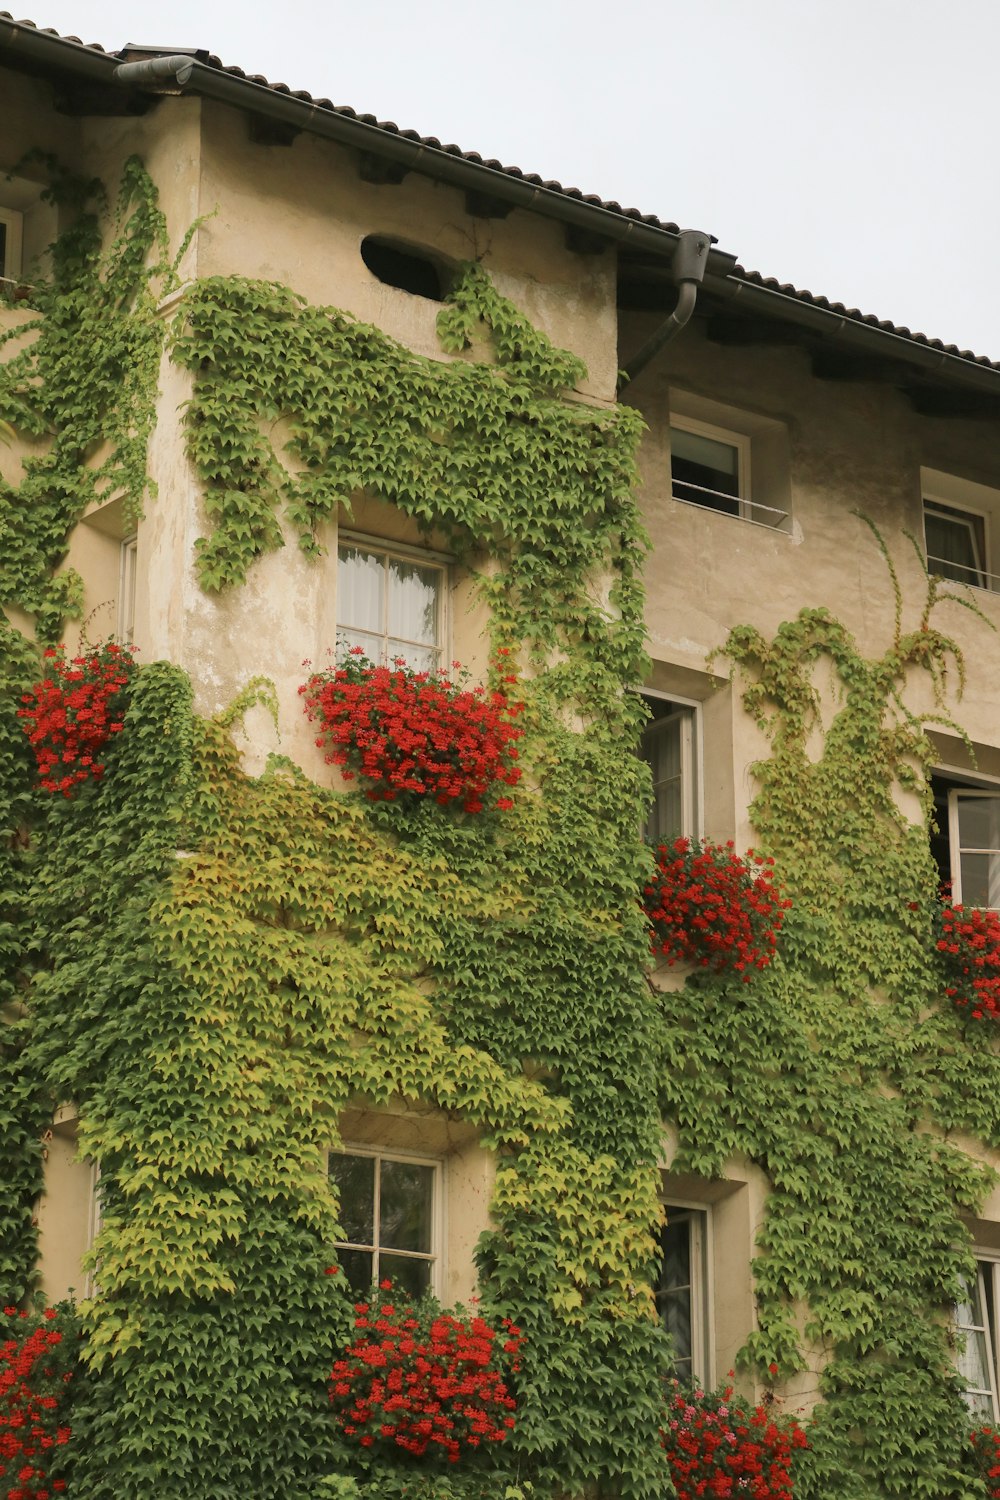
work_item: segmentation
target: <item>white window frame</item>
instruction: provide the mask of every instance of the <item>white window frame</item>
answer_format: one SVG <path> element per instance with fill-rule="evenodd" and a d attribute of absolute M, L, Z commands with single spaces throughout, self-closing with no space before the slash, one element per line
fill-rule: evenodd
<path fill-rule="evenodd" d="M 948 825 L 951 872 L 951 895 L 953 904 L 962 904 L 964 899 L 962 890 L 961 859 L 962 853 L 984 853 L 989 854 L 998 852 L 990 849 L 982 849 L 976 846 L 963 846 L 960 841 L 959 820 L 959 803 L 961 799 L 1000 798 L 1000 782 L 991 785 L 972 785 L 948 788 Z"/>
<path fill-rule="evenodd" d="M 138 537 L 134 534 L 120 542 L 120 556 L 117 625 L 116 638 L 120 644 L 131 645 L 134 639 L 136 599 Z"/>
<path fill-rule="evenodd" d="M 714 1360 L 715 1325 L 712 1269 L 714 1265 L 712 1206 L 669 1195 L 669 1190 L 662 1200 L 669 1224 L 671 1210 L 690 1214 L 689 1256 L 692 1269 L 691 1290 L 691 1379 L 708 1390 L 715 1384 Z"/>
<path fill-rule="evenodd" d="M 89 1184 L 86 1253 L 91 1254 L 97 1238 L 103 1226 L 103 1208 L 101 1190 L 101 1174 L 100 1165 L 97 1161 L 89 1160 Z M 84 1288 L 84 1297 L 91 1300 L 101 1294 L 97 1278 L 98 1268 L 95 1264 L 85 1273 Z"/>
<path fill-rule="evenodd" d="M 671 414 L 668 427 L 724 444 L 736 450 L 737 456 L 737 476 L 738 496 L 719 496 L 725 499 L 738 501 L 738 512 L 732 517 L 752 521 L 751 466 L 751 439 L 748 434 L 740 433 L 684 415 Z M 674 493 L 673 476 L 671 472 L 671 497 L 679 503 L 689 505 L 721 515 L 729 514 L 710 505 L 687 499 Z M 671 443 L 671 465 L 673 448 Z"/>
<path fill-rule="evenodd" d="M 952 1321 L 958 1338 L 967 1330 L 971 1332 L 983 1331 L 986 1348 L 990 1390 L 966 1388 L 963 1394 L 967 1397 L 974 1395 L 989 1396 L 992 1404 L 992 1419 L 1000 1422 L 1000 1392 L 998 1388 L 997 1372 L 1000 1367 L 1000 1343 L 997 1324 L 1000 1317 L 1000 1252 L 973 1246 L 972 1253 L 976 1264 L 977 1292 L 984 1320 L 982 1324 L 959 1325 L 957 1321 L 957 1305 L 953 1308 Z M 993 1319 L 991 1323 L 985 1284 L 987 1273 L 991 1280 Z M 967 1401 L 971 1413 L 981 1421 L 987 1415 Z"/>
<path fill-rule="evenodd" d="M 933 574 L 927 547 L 925 517 L 929 508 L 933 512 L 937 506 L 958 515 L 946 515 L 943 519 L 949 520 L 960 519 L 964 514 L 982 522 L 984 554 L 981 565 L 982 582 L 968 580 L 968 586 L 988 591 L 1000 591 L 1000 578 L 992 572 L 994 520 L 1000 516 L 1000 489 L 944 472 L 924 467 L 920 471 L 922 506 L 922 524 L 924 536 L 924 555 Z"/>
<path fill-rule="evenodd" d="M 427 549 L 392 543 L 383 538 L 341 529 L 337 541 L 339 562 L 339 547 L 344 546 L 353 547 L 381 555 L 384 559 L 395 558 L 436 570 L 441 574 L 438 598 L 438 637 L 437 648 L 439 669 L 445 667 L 450 659 L 450 620 L 449 603 L 452 559 L 444 554 Z M 387 587 L 384 592 L 384 629 L 381 636 L 382 646 L 379 661 L 387 660 L 389 635 L 387 631 L 388 591 Z M 364 633 L 360 628 L 340 619 L 340 606 L 338 593 L 336 628 Z M 414 642 L 414 646 L 424 650 L 423 643 Z"/>
<path fill-rule="evenodd" d="M 23 228 L 23 214 L 17 210 L 0 206 L 0 223 L 6 228 L 6 247 L 0 279 L 7 281 L 19 281 L 22 270 Z"/>
<path fill-rule="evenodd" d="M 640 691 L 643 699 L 667 703 L 685 717 L 681 739 L 682 827 L 680 835 L 695 839 L 700 838 L 703 826 L 703 753 L 702 706 L 699 702 L 662 691 L 644 688 Z M 643 737 L 656 729 L 657 719 L 649 719 L 643 730 Z M 665 715 L 659 722 L 668 723 L 673 715 Z M 650 821 L 648 817 L 643 820 L 643 830 Z"/>
<path fill-rule="evenodd" d="M 346 1241 L 335 1241 L 335 1248 L 356 1250 L 372 1254 L 374 1288 L 380 1280 L 379 1265 L 382 1252 L 428 1263 L 430 1267 L 429 1290 L 435 1296 L 440 1296 L 444 1281 L 444 1193 L 443 1164 L 441 1158 L 400 1150 L 346 1142 L 341 1146 L 328 1152 L 328 1160 L 339 1155 L 368 1157 L 376 1160 L 373 1219 L 373 1244 L 369 1245 Z M 430 1224 L 430 1253 L 406 1252 L 379 1244 L 380 1191 L 381 1165 L 383 1161 L 398 1162 L 432 1168 L 433 1173 Z"/>

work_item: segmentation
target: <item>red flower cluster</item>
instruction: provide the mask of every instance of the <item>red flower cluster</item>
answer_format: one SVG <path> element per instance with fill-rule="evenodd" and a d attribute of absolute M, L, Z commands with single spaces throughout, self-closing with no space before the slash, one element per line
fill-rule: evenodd
<path fill-rule="evenodd" d="M 351 768 L 343 773 L 347 780 L 358 774 L 367 783 L 366 794 L 372 801 L 393 801 L 403 794 L 432 797 L 441 806 L 459 801 L 467 813 L 479 813 L 493 786 L 515 787 L 520 777 L 516 744 L 522 733 L 512 721 L 523 708 L 500 691 L 468 690 L 444 674 L 414 671 L 399 657 L 390 665 L 374 666 L 356 646 L 343 664 L 330 671 L 313 674 L 300 690 L 308 717 L 322 726 L 317 745 L 328 750 L 327 762 Z M 499 797 L 495 806 L 504 811 L 513 805 L 508 797 Z M 517 683 L 516 675 L 504 673 L 504 683 Z"/>
<path fill-rule="evenodd" d="M 102 777 L 105 767 L 98 757 L 111 735 L 121 732 L 124 708 L 123 693 L 136 667 L 129 649 L 110 641 L 84 654 L 68 660 L 62 647 L 45 650 L 46 676 L 22 698 L 22 706 L 18 712 L 35 753 L 41 787 L 50 792 L 60 792 L 69 797 L 75 784 Z"/>
<path fill-rule="evenodd" d="M 726 1386 L 719 1392 L 686 1391 L 674 1380 L 662 1439 L 668 1458 L 677 1500 L 784 1500 L 793 1500 L 791 1464 L 794 1450 L 808 1447 L 807 1435 L 793 1418 L 777 1418 L 769 1407 L 759 1405 L 751 1409 Z"/>
<path fill-rule="evenodd" d="M 333 1368 L 329 1384 L 331 1398 L 343 1434 L 362 1448 L 377 1451 L 403 1450 L 419 1459 L 430 1451 L 456 1464 L 462 1455 L 505 1441 L 515 1424 L 515 1402 L 506 1385 L 507 1370 L 517 1372 L 521 1334 L 507 1319 L 500 1334 L 479 1317 L 459 1317 L 441 1311 L 431 1298 L 416 1304 L 395 1301 L 390 1282 L 383 1281 L 371 1303 L 356 1303 L 356 1336 Z"/>
<path fill-rule="evenodd" d="M 943 903 L 939 918 L 939 936 L 935 945 L 942 958 L 946 980 L 946 994 L 960 1010 L 969 1010 L 975 1020 L 990 1018 L 1000 1021 L 1000 914 L 992 910 L 957 906 Z"/>
<path fill-rule="evenodd" d="M 58 1424 L 58 1409 L 71 1375 L 66 1366 L 62 1332 L 52 1325 L 58 1313 L 47 1308 L 41 1320 L 30 1319 L 12 1307 L 5 1307 L 0 1322 L 0 1487 L 4 1500 L 47 1500 L 67 1487 L 62 1479 L 47 1481 L 48 1453 L 69 1440 L 70 1428 Z"/>
<path fill-rule="evenodd" d="M 792 904 L 775 884 L 772 858 L 763 859 L 750 850 L 745 858 L 737 855 L 732 840 L 724 845 L 682 838 L 654 850 L 657 868 L 653 881 L 644 889 L 644 909 L 652 927 L 653 951 L 665 953 L 671 966 L 680 959 L 721 972 L 732 969 L 748 983 L 754 971 L 770 964 L 786 911 Z"/>
<path fill-rule="evenodd" d="M 986 1492 L 990 1500 L 1000 1500 L 1000 1431 L 988 1424 L 973 1430 L 970 1436 L 975 1474 L 986 1482 Z"/>

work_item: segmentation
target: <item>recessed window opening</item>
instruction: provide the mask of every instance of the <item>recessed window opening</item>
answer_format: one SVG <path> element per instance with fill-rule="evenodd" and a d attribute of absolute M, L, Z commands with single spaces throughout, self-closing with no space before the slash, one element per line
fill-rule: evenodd
<path fill-rule="evenodd" d="M 118 603 L 117 639 L 120 643 L 130 645 L 134 639 L 136 600 L 137 558 L 137 537 L 133 536 L 121 542 L 120 553 L 120 573 Z"/>
<path fill-rule="evenodd" d="M 365 265 L 381 282 L 417 296 L 440 302 L 449 289 L 452 277 L 439 260 L 415 248 L 381 236 L 368 236 L 361 243 L 361 256 Z"/>
<path fill-rule="evenodd" d="M 14 210 L 0 208 L 0 281 L 15 281 L 20 277 L 22 253 L 22 214 Z"/>
<path fill-rule="evenodd" d="M 708 1212 L 669 1204 L 665 1204 L 666 1222 L 660 1234 L 661 1261 L 655 1296 L 657 1311 L 673 1343 L 673 1369 L 677 1378 L 686 1382 L 707 1381 L 709 1368 L 708 1247 Z"/>
<path fill-rule="evenodd" d="M 928 570 L 936 576 L 982 588 L 992 587 L 987 567 L 987 519 L 984 514 L 961 510 L 926 497 L 924 503 L 924 524 Z"/>
<path fill-rule="evenodd" d="M 644 696 L 644 700 L 652 715 L 640 741 L 640 756 L 651 768 L 653 784 L 653 800 L 643 830 L 644 837 L 652 844 L 667 843 L 681 836 L 695 837 L 697 833 L 698 785 L 697 721 L 695 708 L 666 698 Z"/>
<path fill-rule="evenodd" d="M 439 1190 L 439 1168 L 435 1162 L 393 1156 L 379 1152 L 336 1152 L 329 1154 L 329 1174 L 338 1191 L 340 1202 L 339 1218 L 346 1237 L 337 1244 L 339 1260 L 350 1286 L 362 1294 L 385 1278 L 417 1297 L 432 1289 L 436 1264 L 436 1201 Z"/>
<path fill-rule="evenodd" d="M 415 671 L 432 671 L 440 666 L 444 639 L 445 568 L 410 555 L 345 541 L 338 546 L 337 609 L 338 655 L 360 646 L 371 661 L 390 662 L 402 658 Z"/>
<path fill-rule="evenodd" d="M 997 1332 L 998 1274 L 1000 1266 L 996 1260 L 977 1257 L 975 1274 L 964 1281 L 963 1296 L 955 1306 L 953 1316 L 959 1347 L 956 1361 L 966 1403 L 975 1419 L 1000 1420 L 997 1378 Z"/>
<path fill-rule="evenodd" d="M 934 828 L 931 835 L 931 847 L 943 886 L 950 888 L 952 902 L 966 906 L 1000 910 L 1000 784 L 992 785 L 938 773 L 932 776 L 931 784 L 934 800 Z"/>
<path fill-rule="evenodd" d="M 734 516 L 742 515 L 742 502 L 749 499 L 749 446 L 745 438 L 700 424 L 674 422 L 670 433 L 672 490 L 674 498 Z"/>

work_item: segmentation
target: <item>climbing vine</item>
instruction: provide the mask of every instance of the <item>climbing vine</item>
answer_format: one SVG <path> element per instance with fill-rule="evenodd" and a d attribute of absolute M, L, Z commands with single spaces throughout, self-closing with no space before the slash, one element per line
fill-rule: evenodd
<path fill-rule="evenodd" d="M 929 812 L 927 732 L 905 705 L 907 676 L 924 669 L 943 700 L 958 654 L 925 614 L 906 632 L 898 586 L 895 640 L 872 662 L 824 610 L 805 611 L 769 641 L 745 626 L 724 647 L 773 752 L 757 769 L 756 830 L 791 899 L 774 956 L 749 985 L 709 968 L 663 995 L 647 985 L 648 933 L 638 898 L 652 871 L 637 834 L 648 778 L 632 754 L 643 710 L 624 686 L 643 680 L 642 535 L 633 497 L 637 416 L 575 400 L 583 366 L 537 333 L 477 266 L 466 267 L 438 321 L 443 350 L 484 359 L 423 360 L 368 326 L 271 283 L 215 277 L 188 290 L 171 336 L 173 357 L 193 375 L 184 432 L 203 491 L 205 530 L 195 561 L 207 594 L 238 586 L 289 525 L 318 567 L 334 523 L 361 493 L 380 497 L 441 538 L 473 573 L 491 613 L 492 655 L 518 672 L 519 784 L 513 806 L 476 812 L 319 787 L 284 760 L 248 778 L 232 739 L 242 714 L 274 696 L 255 681 L 225 715 L 199 719 L 182 669 L 154 662 L 133 675 L 122 725 L 102 749 L 103 772 L 66 798 L 39 796 L 16 706 L 38 676 L 34 649 L 12 630 L 3 635 L 0 784 L 5 830 L 0 898 L 0 1154 L 0 1268 L 12 1302 L 31 1296 L 34 1252 L 31 1207 L 44 1121 L 61 1100 L 79 1108 L 81 1149 L 100 1165 L 102 1221 L 93 1256 L 101 1294 L 82 1307 L 85 1359 L 74 1386 L 72 1483 L 81 1500 L 139 1500 L 170 1482 L 172 1500 L 307 1500 L 430 1492 L 390 1464 L 373 1483 L 332 1463 L 329 1377 L 351 1341 L 356 1313 L 343 1277 L 326 1275 L 341 1228 L 326 1159 L 346 1108 L 429 1110 L 459 1123 L 498 1158 L 490 1228 L 477 1247 L 484 1321 L 518 1325 L 517 1420 L 492 1479 L 447 1475 L 432 1500 L 500 1494 L 658 1500 L 671 1486 L 660 1434 L 668 1351 L 651 1309 L 661 1114 L 679 1127 L 679 1169 L 716 1177 L 734 1152 L 760 1165 L 773 1187 L 755 1269 L 759 1326 L 743 1351 L 746 1365 L 780 1381 L 813 1360 L 825 1398 L 793 1474 L 796 1500 L 980 1496 L 948 1335 L 947 1306 L 970 1262 L 960 1214 L 976 1210 L 989 1174 L 948 1137 L 962 1131 L 1000 1148 L 998 1059 L 987 1029 L 970 1049 L 959 1013 L 943 1000 L 935 941 L 936 878 L 923 829 L 896 805 L 908 792 Z M 119 493 L 134 516 L 148 497 L 145 461 L 163 333 L 155 298 L 171 277 L 161 218 L 149 178 L 130 162 L 106 250 L 91 183 L 34 299 L 37 322 L 0 373 L 0 412 L 27 447 L 21 483 L 0 491 L 8 547 L 2 599 L 30 612 L 44 641 L 78 605 L 78 583 L 60 570 L 72 528 L 93 500 Z M 843 695 L 823 733 L 814 682 L 819 660 L 833 662 Z"/>
<path fill-rule="evenodd" d="M 927 606 L 911 630 L 904 629 L 902 597 L 891 569 L 897 600 L 895 637 L 877 660 L 863 657 L 847 631 L 825 609 L 805 609 L 768 641 L 750 626 L 733 630 L 724 649 L 743 682 L 743 704 L 771 740 L 771 756 L 754 767 L 759 789 L 751 811 L 761 845 L 775 856 L 791 899 L 775 963 L 760 974 L 745 1001 L 710 974 L 691 979 L 684 995 L 663 995 L 665 1057 L 685 1056 L 684 1069 L 663 1067 L 665 1114 L 681 1119 L 679 1166 L 716 1176 L 731 1153 L 743 1153 L 765 1169 L 772 1188 L 754 1267 L 759 1325 L 743 1351 L 750 1366 L 786 1377 L 810 1363 L 819 1370 L 823 1398 L 797 1465 L 796 1497 L 966 1496 L 981 1493 L 968 1476 L 969 1416 L 959 1392 L 948 1311 L 972 1265 L 961 1213 L 974 1214 L 993 1175 L 948 1137 L 955 1129 L 1000 1146 L 1000 1056 L 989 1046 L 969 1047 L 956 1012 L 944 998 L 935 939 L 938 876 L 927 838 L 933 749 L 921 720 L 905 704 L 911 674 L 929 673 L 945 721 L 948 684 L 962 681 L 960 652 L 929 617 L 940 583 L 930 579 Z M 833 664 L 840 696 L 824 705 L 815 681 L 823 662 Z M 901 793 L 915 798 L 923 819 L 900 810 Z"/>
<path fill-rule="evenodd" d="M 338 1202 L 324 1165 L 346 1106 L 430 1108 L 460 1122 L 499 1158 L 492 1229 L 480 1246 L 482 1317 L 522 1328 L 519 1413 L 495 1481 L 517 1496 L 604 1489 L 652 1500 L 670 1483 L 658 1436 L 666 1343 L 653 1317 L 648 1287 L 658 1221 L 656 1095 L 648 1063 L 656 1033 L 655 1001 L 643 979 L 647 935 L 636 897 L 646 862 L 636 831 L 645 774 L 631 756 L 642 708 L 620 685 L 642 678 L 641 533 L 632 496 L 638 418 L 565 399 L 584 369 L 534 330 L 477 267 L 468 267 L 439 323 L 445 348 L 492 339 L 492 357 L 479 363 L 420 360 L 380 333 L 274 286 L 224 278 L 195 285 L 185 297 L 172 352 L 195 376 L 185 422 L 209 526 L 196 560 L 208 592 L 239 584 L 257 557 L 280 542 L 279 515 L 291 520 L 309 557 L 320 559 L 325 525 L 363 489 L 440 533 L 471 570 L 498 561 L 503 587 L 483 567 L 478 585 L 492 608 L 493 660 L 529 668 L 518 725 L 522 780 L 514 806 L 471 814 L 431 804 L 371 803 L 353 790 L 326 791 L 280 760 L 256 780 L 241 771 L 233 725 L 268 690 L 253 685 L 225 716 L 199 720 L 182 670 L 161 662 L 142 667 L 130 683 L 123 727 L 102 747 L 103 777 L 74 786 L 72 798 L 33 798 L 18 955 L 24 1011 L 23 1069 L 47 1104 L 72 1099 L 80 1112 L 80 1149 L 101 1165 L 101 1229 L 93 1250 L 101 1295 L 83 1306 L 85 1365 L 75 1385 L 73 1483 L 86 1500 L 148 1496 L 169 1473 L 175 1500 L 230 1500 L 234 1490 L 289 1500 L 358 1492 L 364 1478 L 331 1471 L 330 1371 L 350 1341 L 354 1310 L 343 1279 L 325 1275 L 339 1233 Z M 67 460 L 63 531 L 11 583 L 42 625 L 70 519 L 98 481 Z M 136 283 L 120 302 L 136 332 L 154 320 L 146 253 L 135 253 Z M 16 389 L 42 407 L 54 378 L 47 354 Z M 483 1479 L 449 1475 L 441 1494 L 483 1495 Z M 150 215 L 125 225 L 126 243 L 138 246 Z M 406 1488 L 385 1471 L 371 1497 Z M 143 402 L 133 401 L 128 431 L 140 431 Z"/>
<path fill-rule="evenodd" d="M 155 418 L 156 383 L 165 328 L 156 314 L 157 300 L 176 280 L 155 188 L 138 157 L 126 161 L 113 217 L 111 242 L 103 247 L 105 192 L 99 180 L 82 181 L 45 157 L 50 182 L 43 195 L 73 221 L 52 247 L 49 275 L 38 279 L 18 307 L 35 314 L 0 331 L 0 348 L 14 351 L 0 366 L 0 415 L 23 441 L 22 476 L 17 484 L 0 480 L 0 532 L 5 536 L 0 575 L 0 602 L 32 614 L 39 640 L 57 641 L 64 618 L 81 615 L 82 583 L 74 568 L 61 569 L 73 527 L 96 501 L 121 498 L 126 525 L 135 525 L 149 489 L 145 454 Z"/>

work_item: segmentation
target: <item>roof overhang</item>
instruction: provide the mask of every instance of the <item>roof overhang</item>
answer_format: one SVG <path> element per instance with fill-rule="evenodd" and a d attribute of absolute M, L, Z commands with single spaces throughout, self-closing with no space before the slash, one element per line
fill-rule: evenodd
<path fill-rule="evenodd" d="M 678 227 L 501 165 L 302 94 L 222 67 L 203 50 L 128 46 L 115 55 L 0 14 L 0 63 L 49 79 L 84 113 L 142 113 L 164 95 L 198 95 L 244 112 L 257 139 L 279 141 L 304 131 L 356 150 L 362 163 L 382 163 L 388 182 L 412 171 L 464 190 L 473 211 L 497 217 L 515 209 L 540 214 L 564 225 L 570 246 L 590 253 L 615 246 L 622 255 L 623 274 L 643 289 L 650 310 L 670 307 L 675 292 L 671 268 L 679 241 Z M 712 244 L 698 313 L 709 313 L 709 335 L 733 343 L 801 343 L 813 353 L 816 372 L 826 378 L 881 380 L 896 384 L 922 409 L 945 415 L 1000 415 L 1000 365 L 812 296 L 743 271 L 735 257 Z M 181 74 L 137 84 L 121 64 L 149 58 L 184 58 Z M 817 348 L 833 356 L 816 361 Z"/>

